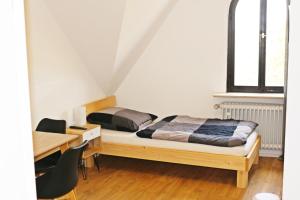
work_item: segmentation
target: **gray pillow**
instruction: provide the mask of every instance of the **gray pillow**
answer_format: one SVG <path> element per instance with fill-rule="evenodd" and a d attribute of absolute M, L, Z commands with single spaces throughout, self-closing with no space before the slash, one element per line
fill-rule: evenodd
<path fill-rule="evenodd" d="M 138 131 L 139 129 L 147 124 L 149 124 L 157 118 L 157 116 L 152 114 L 148 113 L 141 112 L 134 110 L 118 107 L 113 107 L 103 110 L 91 113 L 87 116 L 87 121 L 90 123 L 96 124 L 100 124 L 103 128 L 121 131 L 134 132 Z"/>

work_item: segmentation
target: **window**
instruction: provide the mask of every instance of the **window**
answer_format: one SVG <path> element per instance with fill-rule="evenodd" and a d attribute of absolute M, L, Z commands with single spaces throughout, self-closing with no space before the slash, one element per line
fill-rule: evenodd
<path fill-rule="evenodd" d="M 229 14 L 228 48 L 227 77 L 227 92 L 250 92 L 273 93 L 283 93 L 285 74 L 287 38 L 287 25 L 288 17 L 287 0 L 233 0 L 230 7 Z"/>

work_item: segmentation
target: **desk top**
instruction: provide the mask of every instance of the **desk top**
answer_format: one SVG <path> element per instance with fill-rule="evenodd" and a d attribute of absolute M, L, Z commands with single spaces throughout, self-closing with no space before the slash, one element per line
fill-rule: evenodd
<path fill-rule="evenodd" d="M 78 137 L 77 135 L 61 134 L 56 133 L 40 132 L 34 131 L 32 135 L 33 137 L 33 142 L 34 156 L 35 158 L 45 153 L 61 146 L 69 142 L 74 140 Z"/>
<path fill-rule="evenodd" d="M 96 124 L 87 124 L 81 127 L 85 127 L 87 129 L 85 130 L 77 129 L 67 128 L 66 131 L 67 134 L 72 134 L 81 135 L 81 136 L 86 132 L 96 128 L 101 128 L 101 126 Z"/>

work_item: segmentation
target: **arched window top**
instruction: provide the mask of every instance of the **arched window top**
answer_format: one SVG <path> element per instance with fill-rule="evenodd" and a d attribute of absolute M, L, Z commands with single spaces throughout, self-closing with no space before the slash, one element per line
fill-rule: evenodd
<path fill-rule="evenodd" d="M 227 81 L 227 92 L 283 92 L 285 67 L 286 61 L 287 21 L 287 4 L 286 0 L 233 0 L 230 5 L 229 14 L 228 44 Z"/>

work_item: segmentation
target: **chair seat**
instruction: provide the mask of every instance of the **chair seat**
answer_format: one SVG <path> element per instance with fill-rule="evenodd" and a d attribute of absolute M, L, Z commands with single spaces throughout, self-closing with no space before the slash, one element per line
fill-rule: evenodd
<path fill-rule="evenodd" d="M 48 172 L 36 178 L 36 185 L 37 197 L 39 198 L 46 199 L 53 198 L 53 199 L 64 195 L 70 192 L 73 188 L 67 189 L 58 184 L 52 185 L 51 188 L 47 187 L 49 181 L 52 177 L 54 168 L 50 169 L 52 170 L 48 170 Z"/>

